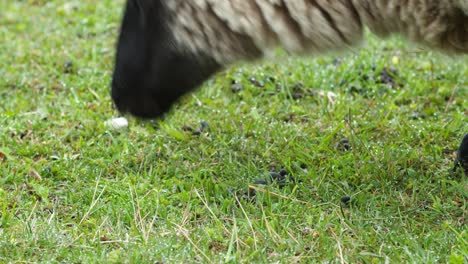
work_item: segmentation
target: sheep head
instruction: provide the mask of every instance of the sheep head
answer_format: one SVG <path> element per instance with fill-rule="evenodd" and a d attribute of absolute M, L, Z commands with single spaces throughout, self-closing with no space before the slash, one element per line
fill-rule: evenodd
<path fill-rule="evenodd" d="M 171 19 L 168 13 L 164 11 L 163 2 L 158 0 L 150 1 L 128 0 L 126 6 L 117 47 L 114 72 L 112 79 L 112 88 L 111 95 L 116 106 L 120 112 L 144 118 L 154 118 L 159 117 L 170 109 L 170 107 L 179 97 L 198 86 L 212 74 L 220 69 L 220 65 L 213 59 L 201 52 L 194 54 L 179 48 L 169 27 Z"/>

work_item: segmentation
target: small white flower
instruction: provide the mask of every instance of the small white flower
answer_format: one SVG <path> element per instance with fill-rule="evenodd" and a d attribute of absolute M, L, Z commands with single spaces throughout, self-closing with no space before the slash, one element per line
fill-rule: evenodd
<path fill-rule="evenodd" d="M 118 118 L 113 118 L 109 120 L 106 121 L 105 124 L 113 129 L 117 130 L 120 129 L 127 128 L 128 126 L 128 122 L 126 118 L 124 117 L 120 117 Z"/>

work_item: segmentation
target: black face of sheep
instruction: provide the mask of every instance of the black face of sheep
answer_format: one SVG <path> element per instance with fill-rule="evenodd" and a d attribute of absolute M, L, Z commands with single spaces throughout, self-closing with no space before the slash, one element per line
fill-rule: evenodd
<path fill-rule="evenodd" d="M 221 67 L 211 59 L 200 55 L 195 56 L 184 52 L 178 51 L 169 29 L 166 27 L 171 18 L 164 14 L 161 0 L 128 0 L 126 6 L 117 47 L 116 59 L 112 82 L 112 97 L 117 108 L 123 113 L 129 113 L 140 118 L 154 118 L 159 117 L 170 109 L 171 105 L 182 95 L 195 88 Z"/>

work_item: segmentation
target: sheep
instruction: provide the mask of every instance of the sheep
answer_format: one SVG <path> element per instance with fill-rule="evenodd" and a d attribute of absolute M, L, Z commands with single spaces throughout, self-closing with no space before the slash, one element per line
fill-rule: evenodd
<path fill-rule="evenodd" d="M 117 47 L 111 94 L 117 109 L 121 112 L 144 118 L 156 118 L 167 112 L 178 98 L 197 87 L 212 75 L 234 62 L 241 60 L 249 61 L 269 56 L 274 48 L 281 47 L 293 54 L 319 54 L 323 52 L 346 49 L 359 44 L 363 37 L 365 27 L 375 34 L 383 38 L 397 32 L 415 42 L 431 48 L 454 54 L 468 54 L 468 0 L 266 0 L 127 0 Z"/>
<path fill-rule="evenodd" d="M 457 156 L 455 161 L 455 165 L 453 169 L 455 172 L 460 166 L 463 170 L 464 172 L 468 177 L 468 134 L 466 134 L 463 139 L 459 147 L 457 152 Z"/>
<path fill-rule="evenodd" d="M 437 50 L 452 54 L 468 54 L 468 0 L 127 0 L 117 46 L 111 94 L 118 111 L 143 118 L 157 118 L 168 112 L 178 98 L 196 88 L 212 75 L 234 62 L 241 60 L 256 60 L 270 55 L 278 46 L 293 54 L 318 54 L 328 51 L 348 49 L 359 44 L 362 40 L 365 27 L 383 39 L 392 34 L 400 34 L 412 41 Z M 468 173 L 467 161 L 468 135 L 466 135 L 460 145 L 454 169 L 461 167 Z"/>

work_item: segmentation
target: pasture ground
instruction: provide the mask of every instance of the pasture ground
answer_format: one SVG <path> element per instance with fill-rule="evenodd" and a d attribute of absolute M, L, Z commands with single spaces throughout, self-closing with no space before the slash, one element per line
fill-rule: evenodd
<path fill-rule="evenodd" d="M 104 122 L 118 115 L 110 102 L 109 87 L 114 48 L 123 1 L 61 0 L 0 0 L 0 262 L 22 263 L 41 262 L 95 263 L 284 262 L 398 263 L 402 262 L 425 263 L 439 262 L 462 263 L 468 259 L 467 204 L 468 195 L 467 178 L 461 171 L 451 173 L 455 151 L 468 128 L 468 58 L 451 58 L 406 44 L 397 38 L 382 42 L 370 36 L 366 49 L 357 49 L 345 54 L 320 56 L 315 58 L 288 58 L 278 51 L 278 60 L 247 65 L 235 65 L 214 77 L 195 93 L 185 97 L 163 121 L 148 122 L 131 119 L 127 129 L 113 131 Z M 253 182 L 269 178 L 269 171 L 285 168 L 291 175 L 284 184 L 259 185 Z M 209 129 L 194 132 L 202 122 L 209 124 Z M 342 196 L 350 196 L 350 203 L 341 203 Z"/>

